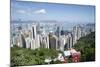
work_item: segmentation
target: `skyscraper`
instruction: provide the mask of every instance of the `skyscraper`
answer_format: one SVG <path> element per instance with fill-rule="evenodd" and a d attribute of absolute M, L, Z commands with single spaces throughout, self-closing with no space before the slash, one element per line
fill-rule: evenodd
<path fill-rule="evenodd" d="M 57 25 L 57 29 L 55 33 L 58 38 L 60 35 L 60 27 L 58 26 Z"/>
<path fill-rule="evenodd" d="M 52 49 L 59 49 L 57 48 L 58 46 L 58 40 L 57 36 L 56 36 L 53 34 L 49 34 L 49 48 Z"/>
<path fill-rule="evenodd" d="M 40 47 L 40 43 L 39 36 L 37 33 L 36 25 L 32 25 L 32 30 L 31 28 L 32 34 L 32 38 L 31 45 L 31 49 L 35 49 Z"/>
<path fill-rule="evenodd" d="M 26 44 L 26 48 L 31 48 L 31 40 L 28 36 L 26 39 L 25 37 Z"/>
<path fill-rule="evenodd" d="M 57 26 L 57 29 L 55 33 L 58 38 L 58 45 L 57 47 L 59 50 L 60 46 L 60 37 L 61 33 L 60 30 L 60 26 Z"/>
<path fill-rule="evenodd" d="M 72 35 L 73 34 L 69 33 L 66 35 L 61 35 L 60 38 L 60 50 L 63 51 L 64 51 L 64 49 L 72 48 Z"/>
<path fill-rule="evenodd" d="M 21 47 L 26 48 L 26 43 L 25 38 L 22 32 L 20 32 L 18 42 L 18 46 Z"/>
<path fill-rule="evenodd" d="M 72 31 L 73 37 L 73 45 L 77 42 L 78 38 L 79 40 L 81 36 L 82 37 L 83 32 L 82 31 L 82 27 L 80 25 L 76 25 L 78 26 L 73 27 L 73 33 Z"/>
<path fill-rule="evenodd" d="M 68 39 L 67 37 L 68 43 L 68 48 L 72 48 L 73 44 L 72 35 L 71 33 L 68 33 Z"/>
<path fill-rule="evenodd" d="M 32 39 L 35 39 L 37 34 L 36 27 L 36 25 L 33 25 L 32 28 Z"/>
<path fill-rule="evenodd" d="M 62 26 L 61 35 L 65 35 L 65 33 L 63 29 L 63 28 Z"/>
<path fill-rule="evenodd" d="M 43 48 L 49 48 L 49 38 L 47 34 L 42 34 L 40 37 L 40 47 Z"/>
<path fill-rule="evenodd" d="M 60 48 L 58 48 L 62 51 L 64 51 L 64 46 L 66 45 L 67 41 L 67 37 L 65 35 L 61 35 L 63 36 L 60 36 L 59 40 L 60 44 Z"/>

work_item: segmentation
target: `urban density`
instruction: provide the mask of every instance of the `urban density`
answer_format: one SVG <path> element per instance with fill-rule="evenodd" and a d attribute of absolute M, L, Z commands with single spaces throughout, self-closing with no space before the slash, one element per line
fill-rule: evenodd
<path fill-rule="evenodd" d="M 10 37 L 11 55 L 11 65 L 12 67 L 14 66 L 33 65 L 54 64 L 67 63 L 86 62 L 89 61 L 95 61 L 95 6 L 89 5 L 84 5 L 66 4 L 49 3 L 43 2 L 35 2 L 27 1 L 11 0 L 11 8 L 10 33 Z"/>
<path fill-rule="evenodd" d="M 81 26 L 83 25 L 79 25 L 79 24 L 73 27 L 72 26 L 72 30 L 66 30 L 68 29 L 64 30 L 63 27 L 65 26 L 60 26 L 56 24 L 58 23 L 51 22 L 53 23 L 46 22 L 48 23 L 42 23 L 37 22 L 33 23 L 12 23 L 11 26 L 11 47 L 13 47 L 15 45 L 19 47 L 25 48 L 29 48 L 34 50 L 40 48 L 55 49 L 55 50 L 62 51 L 65 55 L 66 56 L 71 56 L 69 55 L 73 54 L 73 56 L 77 54 L 78 54 L 78 55 L 80 59 L 80 54 L 82 54 L 74 49 L 73 48 L 73 47 L 81 37 L 83 37 L 90 33 L 95 31 L 95 24 L 88 24 Z M 63 61 L 65 60 L 61 57 L 62 55 L 63 54 L 59 53 L 58 58 L 58 60 Z M 75 60 L 72 61 L 74 62 L 79 62 L 79 59 L 75 59 Z"/>

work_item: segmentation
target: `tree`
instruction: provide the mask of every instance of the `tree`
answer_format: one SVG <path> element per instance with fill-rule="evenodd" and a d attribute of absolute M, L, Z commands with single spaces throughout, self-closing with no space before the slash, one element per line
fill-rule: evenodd
<path fill-rule="evenodd" d="M 25 48 L 24 48 L 15 47 L 11 48 L 11 65 L 13 66 L 26 65 L 35 65 L 39 64 L 37 65 L 46 64 L 44 61 L 45 59 L 50 57 L 52 59 L 56 58 L 58 55 L 58 51 L 57 51 L 53 49 L 40 48 L 38 49 L 33 50 Z"/>
<path fill-rule="evenodd" d="M 92 32 L 84 37 L 80 38 L 76 44 L 75 44 L 74 48 L 79 51 L 81 52 L 81 60 L 82 62 L 87 61 L 95 61 L 95 32 Z"/>

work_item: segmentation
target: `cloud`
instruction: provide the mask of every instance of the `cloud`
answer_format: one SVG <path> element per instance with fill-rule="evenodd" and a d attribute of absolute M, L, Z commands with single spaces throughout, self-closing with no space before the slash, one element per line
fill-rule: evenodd
<path fill-rule="evenodd" d="M 31 16 L 35 14 L 46 14 L 48 12 L 44 9 L 35 10 L 29 9 L 25 10 L 21 9 L 19 9 L 18 8 L 17 13 L 29 16 Z"/>
<path fill-rule="evenodd" d="M 33 15 L 31 14 L 33 13 L 29 10 L 24 10 L 20 9 L 16 11 L 18 12 L 17 13 L 29 16 Z"/>
<path fill-rule="evenodd" d="M 48 12 L 44 9 L 42 9 L 34 11 L 35 14 L 46 14 Z"/>
<path fill-rule="evenodd" d="M 24 10 L 17 10 L 17 12 L 23 14 L 28 13 Z"/>

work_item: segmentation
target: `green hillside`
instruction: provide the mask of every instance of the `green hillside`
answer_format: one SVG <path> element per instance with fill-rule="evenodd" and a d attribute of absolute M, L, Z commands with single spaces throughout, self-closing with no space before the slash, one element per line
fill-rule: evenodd
<path fill-rule="evenodd" d="M 26 65 L 36 65 L 47 64 L 44 62 L 45 58 L 49 58 L 50 57 L 52 59 L 56 58 L 58 55 L 58 51 L 57 51 L 53 49 L 41 49 L 43 48 L 33 50 L 25 48 L 22 48 L 15 47 L 11 48 L 11 65 L 13 66 Z M 56 63 L 56 62 L 55 61 L 55 63 Z M 58 62 L 57 61 L 57 63 L 58 63 Z"/>
<path fill-rule="evenodd" d="M 74 48 L 79 51 L 81 52 L 81 62 L 91 61 L 95 61 L 95 32 L 92 32 L 84 37 L 80 38 L 76 44 L 75 44 Z"/>

